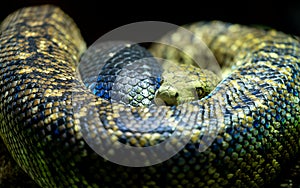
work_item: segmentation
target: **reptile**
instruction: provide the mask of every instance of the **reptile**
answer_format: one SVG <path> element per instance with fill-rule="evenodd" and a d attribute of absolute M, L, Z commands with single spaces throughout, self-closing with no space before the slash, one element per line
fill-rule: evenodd
<path fill-rule="evenodd" d="M 274 180 L 287 163 L 297 156 L 299 149 L 299 69 L 299 38 L 273 29 L 262 29 L 217 21 L 192 24 L 188 28 L 197 33 L 212 51 L 222 68 L 228 67 L 232 69 L 208 95 L 201 99 L 173 106 L 131 107 L 103 99 L 93 94 L 84 84 L 76 71 L 76 67 L 86 49 L 86 45 L 74 21 L 58 7 L 51 5 L 43 5 L 22 8 L 9 15 L 1 24 L 0 47 L 0 135 L 12 156 L 23 170 L 41 187 L 260 187 Z M 98 138 L 100 147 L 106 144 L 106 140 L 136 147 L 144 147 L 157 145 L 169 139 L 174 132 L 179 135 L 189 134 L 189 140 L 179 152 L 164 162 L 143 167 L 130 167 L 116 164 L 100 156 L 85 142 L 82 131 L 86 127 L 88 138 Z M 129 128 L 140 121 L 149 126 L 162 122 L 149 132 L 144 132 L 137 127 L 133 132 Z M 175 147 L 180 140 L 176 137 L 171 143 L 171 147 Z M 112 53 L 115 59 L 122 58 L 122 54 Z M 109 148 L 108 155 L 114 156 L 114 150 Z M 119 122 L 121 117 L 128 125 Z M 129 50 L 134 47 L 128 45 Z M 179 127 L 175 132 L 174 127 Z M 128 156 L 123 156 L 125 161 Z"/>

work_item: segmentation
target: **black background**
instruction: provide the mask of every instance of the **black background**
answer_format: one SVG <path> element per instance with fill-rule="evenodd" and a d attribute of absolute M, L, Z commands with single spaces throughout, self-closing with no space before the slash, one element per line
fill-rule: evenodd
<path fill-rule="evenodd" d="M 28 1 L 14 0 L 6 3 L 1 2 L 0 11 L 0 19 L 3 20 L 8 14 L 17 9 L 26 6 L 42 4 L 54 4 L 59 6 L 74 19 L 81 31 L 88 45 L 107 32 L 120 26 L 134 22 L 141 21 L 163 21 L 175 24 L 180 25 L 203 20 L 218 20 L 249 25 L 261 25 L 271 27 L 291 34 L 300 35 L 300 1 L 296 2 L 281 1 L 277 2 L 273 1 L 241 1 L 237 2 L 221 1 L 222 2 L 207 0 L 193 1 L 183 0 L 166 2 L 162 0 L 158 1 L 154 1 L 144 0 L 133 3 L 132 1 L 121 1 L 121 3 L 117 1 L 94 1 L 82 0 L 78 1 L 40 0 Z"/>

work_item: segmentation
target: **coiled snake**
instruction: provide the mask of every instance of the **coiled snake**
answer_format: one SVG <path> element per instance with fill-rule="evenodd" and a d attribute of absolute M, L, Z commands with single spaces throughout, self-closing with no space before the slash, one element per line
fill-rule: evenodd
<path fill-rule="evenodd" d="M 1 100 L 0 107 L 1 137 L 15 160 L 41 187 L 224 187 L 228 186 L 241 187 L 252 187 L 261 186 L 273 180 L 278 174 L 285 163 L 295 157 L 299 149 L 299 69 L 299 42 L 297 38 L 274 30 L 265 30 L 220 22 L 212 22 L 193 25 L 189 28 L 198 33 L 214 54 L 223 67 L 238 67 L 219 83 L 216 88 L 205 98 L 175 107 L 161 106 L 148 111 L 146 107 L 125 107 L 121 104 L 111 103 L 92 94 L 84 85 L 77 75 L 75 69 L 81 55 L 85 50 L 85 44 L 74 22 L 57 7 L 45 5 L 36 7 L 30 7 L 19 10 L 10 15 L 2 22 L 0 41 L 0 76 Z M 190 140 L 181 151 L 165 162 L 147 167 L 127 167 L 112 163 L 99 156 L 88 146 L 83 138 L 80 125 L 90 123 L 94 118 L 86 118 L 87 111 L 75 111 L 74 106 L 83 109 L 92 109 L 88 117 L 100 117 L 101 124 L 96 124 L 88 128 L 92 133 L 99 133 L 101 138 L 113 141 L 119 141 L 132 146 L 152 146 L 167 140 L 174 131 L 171 126 L 176 125 L 184 128 L 178 130 L 176 134 L 185 134 L 184 127 L 193 121 Z M 120 116 L 126 119 L 128 124 L 133 124 L 142 119 L 148 126 L 157 123 L 156 119 L 165 119 L 164 123 L 150 133 L 145 133 L 124 128 L 119 123 Z M 198 148 L 206 144 L 201 142 L 204 136 L 212 142 L 205 151 L 199 153 Z M 211 135 L 217 131 L 217 135 Z M 172 143 L 176 145 L 176 140 Z"/>

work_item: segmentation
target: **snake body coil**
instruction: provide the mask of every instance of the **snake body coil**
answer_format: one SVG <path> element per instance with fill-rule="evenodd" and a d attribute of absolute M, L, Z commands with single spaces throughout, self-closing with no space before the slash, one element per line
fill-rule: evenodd
<path fill-rule="evenodd" d="M 274 30 L 267 31 L 243 26 L 214 22 L 193 25 L 189 28 L 197 33 L 213 52 L 223 67 L 237 66 L 235 70 L 221 82 L 208 97 L 176 108 L 158 107 L 153 111 L 139 111 L 136 107 L 126 111 L 123 105 L 108 102 L 92 94 L 86 89 L 74 70 L 81 55 L 85 50 L 85 44 L 74 22 L 57 7 L 47 5 L 21 9 L 8 16 L 1 25 L 0 48 L 0 124 L 1 136 L 13 157 L 24 170 L 42 187 L 199 187 L 223 187 L 227 186 L 244 187 L 260 186 L 273 180 L 280 171 L 283 165 L 297 154 L 299 149 L 299 95 L 300 72 L 299 64 L 300 44 L 295 38 Z M 101 136 L 107 139 L 123 140 L 127 144 L 134 146 L 151 146 L 166 140 L 171 133 L 173 124 L 184 126 L 194 119 L 193 129 L 190 141 L 180 152 L 167 161 L 157 165 L 140 168 L 132 168 L 118 165 L 105 160 L 90 149 L 83 138 L 80 128 L 81 123 L 88 123 L 94 119 L 87 119 L 84 111 L 78 113 L 74 111 L 74 106 L 85 108 L 93 108 L 92 116 L 99 116 L 103 125 L 96 125 L 88 129 L 99 133 L 110 132 Z M 167 119 L 170 125 L 160 125 L 159 131 L 150 133 L 132 132 L 122 129 L 117 122 L 122 113 L 126 115 L 129 125 L 138 121 L 131 117 L 138 115 L 143 117 L 143 121 L 150 125 L 156 123 L 155 119 Z M 198 152 L 198 148 L 204 145 L 201 141 L 205 135 L 207 140 L 213 139 L 211 145 L 203 152 Z M 86 104 L 85 99 L 94 102 Z"/>

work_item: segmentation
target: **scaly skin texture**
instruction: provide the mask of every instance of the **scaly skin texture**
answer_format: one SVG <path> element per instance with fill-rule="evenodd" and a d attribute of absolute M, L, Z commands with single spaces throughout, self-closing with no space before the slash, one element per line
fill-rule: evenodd
<path fill-rule="evenodd" d="M 86 89 L 75 71 L 75 67 L 85 49 L 85 44 L 74 22 L 57 7 L 49 6 L 25 8 L 14 13 L 4 20 L 1 26 L 0 47 L 0 113 L 0 132 L 4 142 L 15 160 L 41 187 L 206 187 L 258 187 L 273 180 L 287 161 L 292 160 L 299 150 L 299 69 L 299 43 L 295 38 L 274 30 L 267 31 L 219 22 L 201 23 L 190 26 L 208 45 L 223 67 L 236 67 L 234 71 L 220 83 L 214 91 L 204 99 L 174 108 L 164 107 L 156 107 L 149 111 L 139 108 L 132 108 L 128 110 L 121 104 L 110 104 L 106 101 L 93 95 Z M 119 140 L 131 146 L 145 146 L 154 145 L 168 139 L 173 130 L 174 125 L 180 126 L 184 135 L 184 128 L 188 125 L 192 126 L 190 142 L 177 154 L 167 161 L 157 165 L 140 168 L 132 168 L 118 165 L 105 160 L 90 149 L 83 139 L 81 129 L 85 128 L 91 131 L 91 138 L 96 131 L 98 136 L 115 142 Z M 135 124 L 141 121 L 132 115 L 143 117 L 143 122 L 148 126 L 161 122 L 156 119 L 165 119 L 170 124 L 162 124 L 156 133 L 131 132 L 120 127 L 117 121 L 121 115 L 128 119 L 128 124 Z M 98 117 L 102 118 L 100 124 L 92 124 Z M 206 146 L 207 142 L 203 142 L 204 137 L 213 143 Z M 207 149 L 203 152 L 198 152 L 198 148 Z M 87 117 L 86 109 L 92 109 Z M 74 107 L 83 110 L 77 112 Z M 80 127 L 87 124 L 94 126 Z"/>

